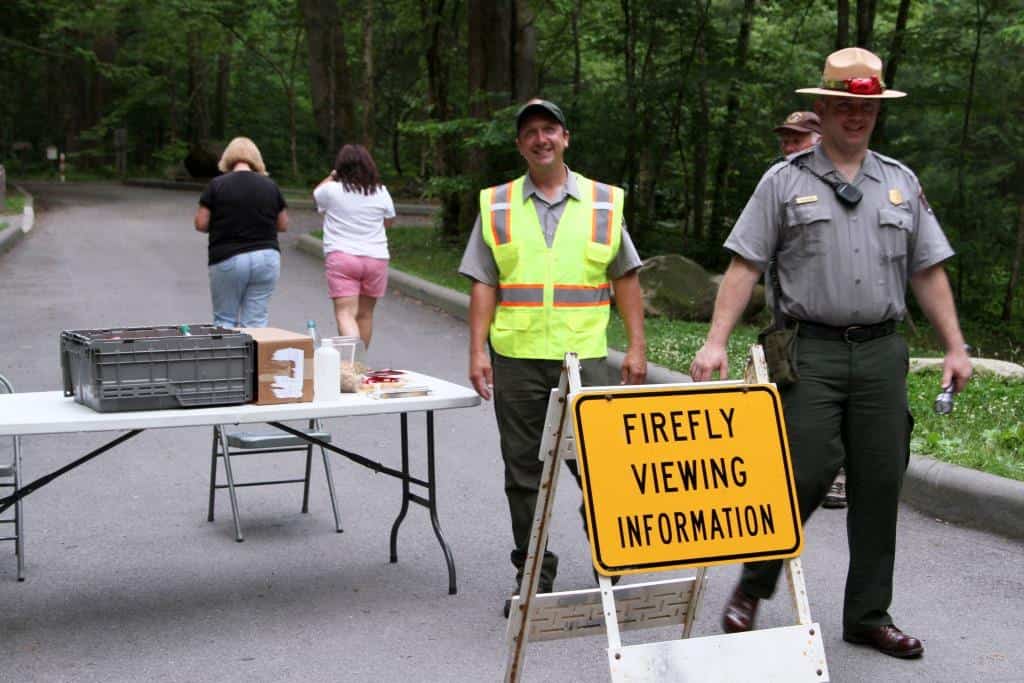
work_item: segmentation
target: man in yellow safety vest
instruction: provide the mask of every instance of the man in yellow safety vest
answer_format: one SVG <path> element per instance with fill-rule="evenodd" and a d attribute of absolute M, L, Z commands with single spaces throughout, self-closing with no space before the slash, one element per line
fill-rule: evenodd
<path fill-rule="evenodd" d="M 480 192 L 480 212 L 458 271 L 471 279 L 469 378 L 482 399 L 493 398 L 505 468 L 505 484 L 515 545 L 510 558 L 521 584 L 542 466 L 538 456 L 550 389 L 557 386 L 565 352 L 578 353 L 584 385 L 608 384 L 606 335 L 612 292 L 630 341 L 621 369 L 622 383 L 643 384 L 646 374 L 643 308 L 637 271 L 641 263 L 623 223 L 623 189 L 588 179 L 567 169 L 563 156 L 569 145 L 569 133 L 562 110 L 552 102 L 536 99 L 527 102 L 517 113 L 516 147 L 529 166 L 527 175 Z M 540 592 L 552 591 L 559 558 L 546 549 L 540 577 Z M 579 484 L 575 462 L 566 463 Z"/>

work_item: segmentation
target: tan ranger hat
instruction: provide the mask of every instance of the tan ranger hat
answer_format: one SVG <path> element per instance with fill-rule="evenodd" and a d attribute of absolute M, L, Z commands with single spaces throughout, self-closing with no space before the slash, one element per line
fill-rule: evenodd
<path fill-rule="evenodd" d="M 819 87 L 797 89 L 796 93 L 830 96 L 876 99 L 887 99 L 904 97 L 907 93 L 886 88 L 883 80 L 882 63 L 879 57 L 865 49 L 855 47 L 838 50 L 827 57 L 820 85 Z"/>

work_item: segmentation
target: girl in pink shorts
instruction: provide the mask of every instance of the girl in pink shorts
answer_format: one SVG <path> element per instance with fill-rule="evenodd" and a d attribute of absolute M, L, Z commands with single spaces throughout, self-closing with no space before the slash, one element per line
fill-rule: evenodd
<path fill-rule="evenodd" d="M 345 336 L 359 336 L 368 349 L 372 333 L 372 321 L 375 304 L 386 291 L 389 256 L 385 229 L 394 223 L 395 213 L 393 202 L 385 186 L 381 183 L 375 163 L 363 145 L 344 145 L 339 152 L 333 170 L 315 189 L 313 194 L 319 212 L 324 215 L 323 238 L 328 292 L 333 301 L 339 334 Z"/>

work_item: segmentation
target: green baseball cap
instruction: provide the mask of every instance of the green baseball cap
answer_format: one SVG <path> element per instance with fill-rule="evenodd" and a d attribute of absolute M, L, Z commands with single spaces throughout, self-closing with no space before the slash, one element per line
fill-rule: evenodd
<path fill-rule="evenodd" d="M 564 127 L 562 128 L 567 128 L 565 117 L 561 109 L 555 103 L 542 99 L 533 99 L 522 106 L 518 111 L 516 115 L 516 126 L 517 134 L 526 117 L 532 114 L 544 114 L 554 119 Z"/>

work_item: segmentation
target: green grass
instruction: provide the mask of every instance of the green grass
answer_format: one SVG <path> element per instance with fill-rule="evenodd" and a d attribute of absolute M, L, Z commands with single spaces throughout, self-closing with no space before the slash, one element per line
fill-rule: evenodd
<path fill-rule="evenodd" d="M 982 373 L 976 374 L 966 390 L 957 396 L 954 412 L 946 416 L 935 415 L 932 407 L 941 379 L 937 369 L 911 374 L 908 379 L 908 392 L 911 409 L 916 421 L 912 443 L 912 452 L 930 455 L 937 459 L 1013 479 L 1024 480 L 1024 382 Z"/>
<path fill-rule="evenodd" d="M 937 369 L 908 375 L 908 389 L 911 411 L 916 420 L 911 452 L 1005 477 L 1024 481 L 1024 382 L 980 372 L 975 375 L 966 391 L 957 396 L 954 413 L 946 416 L 935 415 L 932 407 L 942 380 Z M 685 373 L 707 334 L 708 324 L 669 320 L 662 318 L 649 318 L 644 321 L 650 361 Z M 739 377 L 746 363 L 747 349 L 756 341 L 757 328 L 741 325 L 733 332 L 728 345 L 730 377 Z M 920 330 L 917 335 L 908 335 L 912 357 L 942 356 L 937 349 L 928 330 Z M 609 330 L 609 346 L 620 349 L 626 346 L 625 331 L 620 319 L 614 315 Z"/>
<path fill-rule="evenodd" d="M 977 373 L 966 391 L 958 395 L 954 412 L 946 416 L 936 415 L 931 408 L 941 385 L 938 370 L 910 374 L 908 380 L 908 393 L 912 412 L 916 420 L 912 446 L 914 453 L 1017 480 L 1024 480 L 1024 382 L 982 373 Z M 387 232 L 393 267 L 464 293 L 469 293 L 469 281 L 456 273 L 463 249 L 444 244 L 432 229 L 397 227 Z M 706 337 L 708 324 L 647 317 L 645 324 L 649 361 L 686 373 L 694 356 Z M 739 377 L 744 367 L 749 346 L 755 342 L 758 328 L 741 324 L 732 334 L 728 345 L 730 376 Z M 941 356 L 942 352 L 930 328 L 919 324 L 914 330 L 904 329 L 913 357 Z M 609 346 L 624 350 L 627 336 L 620 319 L 614 314 L 609 329 Z M 1019 349 L 996 346 L 1002 353 L 985 353 L 986 346 L 974 343 L 988 357 L 1021 360 Z M 990 338 L 969 329 L 967 339 Z"/>
<path fill-rule="evenodd" d="M 13 214 L 17 214 L 22 212 L 24 207 L 24 197 L 18 192 L 12 188 L 8 187 L 7 194 L 3 208 L 0 213 Z"/>
<path fill-rule="evenodd" d="M 461 247 L 451 247 L 438 238 L 436 231 L 430 228 L 397 226 L 388 231 L 388 243 L 392 266 L 398 269 L 446 287 L 468 294 L 470 290 L 470 281 L 457 273 L 462 253 Z"/>

